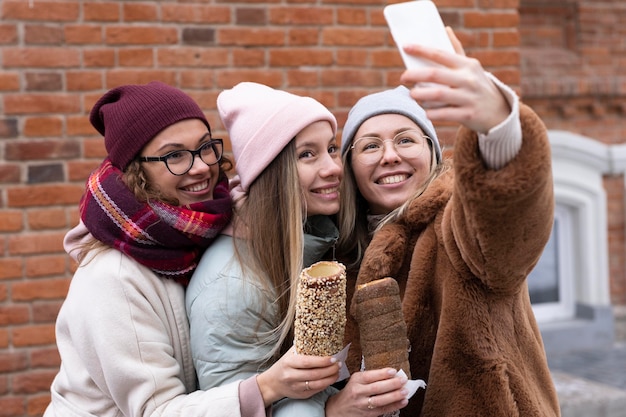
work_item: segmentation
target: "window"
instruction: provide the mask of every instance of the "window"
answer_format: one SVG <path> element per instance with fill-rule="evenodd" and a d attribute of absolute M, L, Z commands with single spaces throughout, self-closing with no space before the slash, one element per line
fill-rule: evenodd
<path fill-rule="evenodd" d="M 614 323 L 609 294 L 607 215 L 606 209 L 607 201 L 603 179 L 604 175 L 618 172 L 618 167 L 622 162 L 626 172 L 626 147 L 620 149 L 570 132 L 560 131 L 549 131 L 549 137 L 552 148 L 552 160 L 555 202 L 555 218 L 552 235 L 538 264 L 529 276 L 528 283 L 534 312 L 542 334 L 545 349 L 548 353 L 567 350 L 609 346 L 613 341 Z"/>
<path fill-rule="evenodd" d="M 574 283 L 572 272 L 574 256 L 571 237 L 573 224 L 570 210 L 563 206 L 557 204 L 552 234 L 537 265 L 528 278 L 528 286 L 533 309 L 538 322 L 551 321 L 570 318 L 575 316 Z"/>

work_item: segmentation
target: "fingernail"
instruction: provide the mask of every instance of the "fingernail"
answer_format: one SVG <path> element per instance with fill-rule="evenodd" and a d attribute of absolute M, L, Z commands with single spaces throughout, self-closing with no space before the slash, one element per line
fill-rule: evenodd
<path fill-rule="evenodd" d="M 333 357 L 331 357 L 331 363 L 335 363 L 337 362 L 337 358 Z"/>
<path fill-rule="evenodd" d="M 388 372 L 388 374 L 394 376 L 392 375 L 396 375 L 397 371 L 393 369 L 389 369 Z"/>

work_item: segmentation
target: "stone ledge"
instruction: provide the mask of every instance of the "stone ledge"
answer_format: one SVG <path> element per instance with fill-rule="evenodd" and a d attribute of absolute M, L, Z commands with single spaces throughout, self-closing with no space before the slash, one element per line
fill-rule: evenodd
<path fill-rule="evenodd" d="M 553 371 L 552 375 L 559 399 L 561 410 L 561 417 L 623 417 L 626 406 L 626 391 L 604 384 L 592 381 L 565 373 Z"/>

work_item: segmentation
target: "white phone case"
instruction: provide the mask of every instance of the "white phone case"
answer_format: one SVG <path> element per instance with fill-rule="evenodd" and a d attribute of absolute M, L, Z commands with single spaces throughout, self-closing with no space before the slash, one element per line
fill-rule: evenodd
<path fill-rule="evenodd" d="M 429 0 L 416 0 L 407 2 L 388 5 L 384 9 L 384 16 L 390 29 L 391 34 L 398 48 L 406 68 L 411 69 L 423 66 L 433 66 L 435 63 L 408 55 L 402 49 L 405 44 L 420 44 L 454 53 L 454 49 L 449 39 L 442 20 L 434 3 Z"/>

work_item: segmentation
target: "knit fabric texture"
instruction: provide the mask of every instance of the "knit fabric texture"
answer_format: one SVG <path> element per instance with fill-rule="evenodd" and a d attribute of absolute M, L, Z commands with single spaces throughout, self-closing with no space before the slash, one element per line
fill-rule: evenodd
<path fill-rule="evenodd" d="M 441 163 L 441 149 L 435 129 L 432 123 L 428 118 L 425 111 L 410 95 L 410 91 L 405 86 L 398 86 L 396 88 L 375 93 L 362 97 L 350 110 L 345 124 L 342 131 L 341 148 L 342 156 L 346 154 L 350 148 L 355 135 L 361 125 L 370 118 L 378 115 L 387 114 L 400 114 L 414 121 L 433 142 L 433 147 L 437 157 L 437 161 Z"/>
<path fill-rule="evenodd" d="M 174 279 L 183 285 L 187 284 L 203 252 L 214 240 L 229 222 L 232 216 L 232 201 L 229 193 L 227 177 L 223 174 L 215 188 L 213 199 L 184 206 L 173 206 L 157 200 L 146 202 L 139 201 L 122 180 L 122 172 L 112 164 L 109 159 L 105 159 L 99 168 L 90 175 L 86 191 L 81 200 L 80 209 L 81 219 L 91 234 L 100 241 L 124 253 L 162 277 Z"/>
<path fill-rule="evenodd" d="M 333 114 L 323 105 L 313 98 L 299 96 L 285 91 L 277 90 L 261 84 L 249 82 L 244 82 L 220 93 L 217 100 L 218 111 L 224 126 L 228 131 L 242 191 L 246 193 L 250 185 L 271 162 L 300 131 L 317 121 L 327 121 L 332 125 L 333 135 L 337 130 L 337 123 Z"/>
<path fill-rule="evenodd" d="M 142 85 L 124 85 L 110 90 L 101 97 L 92 108 L 90 115 L 90 123 L 104 136 L 105 145 L 109 158 L 117 168 L 124 170 L 150 140 L 166 127 L 183 120 L 196 118 L 201 120 L 210 131 L 210 126 L 202 110 L 194 100 L 182 91 L 176 88 L 157 81 Z"/>

